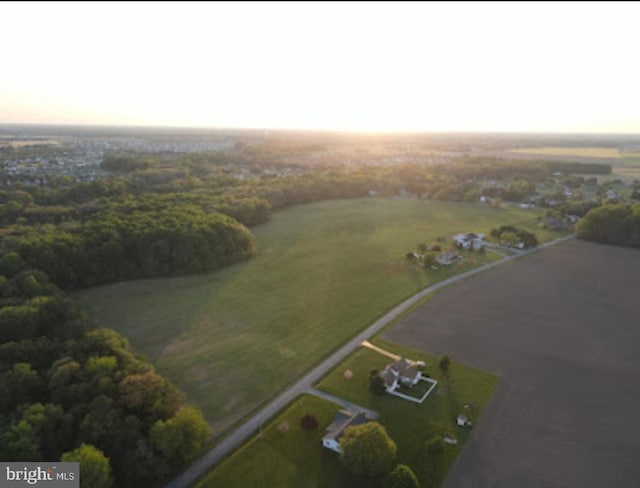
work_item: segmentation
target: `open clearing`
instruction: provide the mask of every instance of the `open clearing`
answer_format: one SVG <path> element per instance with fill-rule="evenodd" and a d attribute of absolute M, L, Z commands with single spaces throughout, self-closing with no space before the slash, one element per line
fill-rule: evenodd
<path fill-rule="evenodd" d="M 4 141 L 0 139 L 0 148 L 9 147 L 13 149 L 17 149 L 25 147 L 36 146 L 46 146 L 59 145 L 59 142 L 52 140 L 43 140 L 39 139 L 35 140 L 20 140 Z"/>
<path fill-rule="evenodd" d="M 633 182 L 634 178 L 640 180 L 640 165 L 635 167 L 631 166 L 612 166 L 612 174 L 585 174 L 581 175 L 586 179 L 592 177 L 596 178 L 600 184 L 606 181 L 619 179 L 627 184 Z"/>
<path fill-rule="evenodd" d="M 637 282 L 640 275 L 640 251 L 576 241 L 571 241 L 468 279 L 440 293 L 384 333 L 384 338 L 439 354 L 447 351 L 458 361 L 497 373 L 501 381 L 461 455 L 454 464 L 443 486 L 447 488 L 522 487 L 605 487 L 629 488 L 640 486 L 640 425 L 637 420 L 640 407 L 639 311 Z"/>
<path fill-rule="evenodd" d="M 75 295 L 87 302 L 93 319 L 117 330 L 128 338 L 136 350 L 145 353 L 159 370 L 177 384 L 203 412 L 218 434 L 248 414 L 354 335 L 404 299 L 433 283 L 464 270 L 469 266 L 438 271 L 426 270 L 407 263 L 403 256 L 421 241 L 468 230 L 486 232 L 500 224 L 512 223 L 533 230 L 542 241 L 557 237 L 537 229 L 536 219 L 541 210 L 498 209 L 477 205 L 398 199 L 361 199 L 322 202 L 294 207 L 274 214 L 270 222 L 252 229 L 259 243 L 260 254 L 249 261 L 209 274 L 118 283 L 82 291 Z M 477 264 L 500 257 L 488 252 L 484 257 L 473 256 Z"/>

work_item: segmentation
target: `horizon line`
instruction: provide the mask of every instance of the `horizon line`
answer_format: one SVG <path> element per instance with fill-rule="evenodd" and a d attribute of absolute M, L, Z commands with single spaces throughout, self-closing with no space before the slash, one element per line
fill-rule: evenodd
<path fill-rule="evenodd" d="M 90 123 L 40 122 L 0 122 L 0 126 L 58 127 L 79 128 L 124 129 L 164 129 L 185 131 L 186 130 L 231 131 L 294 132 L 343 134 L 362 135 L 386 135 L 429 134 L 467 134 L 508 135 L 594 135 L 612 136 L 617 135 L 640 136 L 640 132 L 611 132 L 579 131 L 546 131 L 534 130 L 526 131 L 518 130 L 514 131 L 504 130 L 382 130 L 360 130 L 309 128 L 273 127 L 232 127 L 160 125 L 107 124 Z"/>

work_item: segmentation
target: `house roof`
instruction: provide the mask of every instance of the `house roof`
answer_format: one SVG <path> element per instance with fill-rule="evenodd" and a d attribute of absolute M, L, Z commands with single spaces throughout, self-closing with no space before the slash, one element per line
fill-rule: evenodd
<path fill-rule="evenodd" d="M 393 369 L 396 370 L 401 377 L 414 379 L 419 375 L 419 371 L 415 363 L 404 358 L 401 358 L 392 365 Z"/>
<path fill-rule="evenodd" d="M 390 386 L 393 384 L 394 380 L 398 376 L 402 378 L 415 379 L 419 374 L 417 364 L 404 358 L 400 358 L 400 359 L 387 365 L 381 374 L 386 386 Z"/>
<path fill-rule="evenodd" d="M 396 375 L 392 372 L 390 366 L 392 365 L 387 365 L 380 375 L 382 377 L 385 387 L 389 388 L 392 387 L 394 382 L 396 378 Z"/>
<path fill-rule="evenodd" d="M 442 253 L 438 256 L 436 257 L 436 261 L 442 264 L 450 264 L 455 258 L 456 260 L 458 256 L 457 252 L 448 250 Z"/>
<path fill-rule="evenodd" d="M 458 234 L 454 236 L 454 239 L 460 241 L 471 241 L 475 239 L 479 239 L 480 238 L 478 234 L 472 233 L 464 233 L 462 234 Z"/>
<path fill-rule="evenodd" d="M 369 422 L 364 412 L 358 412 L 346 410 L 340 410 L 336 415 L 332 423 L 327 428 L 327 433 L 322 439 L 331 439 L 338 440 L 339 438 L 347 427 L 363 424 Z"/>

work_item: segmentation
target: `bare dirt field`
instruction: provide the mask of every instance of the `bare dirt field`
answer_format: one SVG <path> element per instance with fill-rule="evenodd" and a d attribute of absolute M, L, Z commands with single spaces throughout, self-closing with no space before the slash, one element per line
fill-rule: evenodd
<path fill-rule="evenodd" d="M 497 373 L 502 380 L 462 453 L 450 470 L 443 488 L 493 488 L 600 487 L 633 488 L 640 486 L 640 324 L 640 251 L 576 241 L 570 241 L 459 283 L 444 291 L 384 334 L 386 339 L 437 354 L 448 352 L 458 361 Z"/>

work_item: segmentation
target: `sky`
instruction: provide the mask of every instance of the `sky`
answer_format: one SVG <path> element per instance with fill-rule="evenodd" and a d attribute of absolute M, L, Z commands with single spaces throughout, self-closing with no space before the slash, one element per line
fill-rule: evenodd
<path fill-rule="evenodd" d="M 0 123 L 38 123 L 233 128 L 271 128 L 370 131 L 611 132 L 640 133 L 640 43 L 637 36 L 640 2 L 297 2 L 139 2 L 0 2 L 0 46 Z"/>

